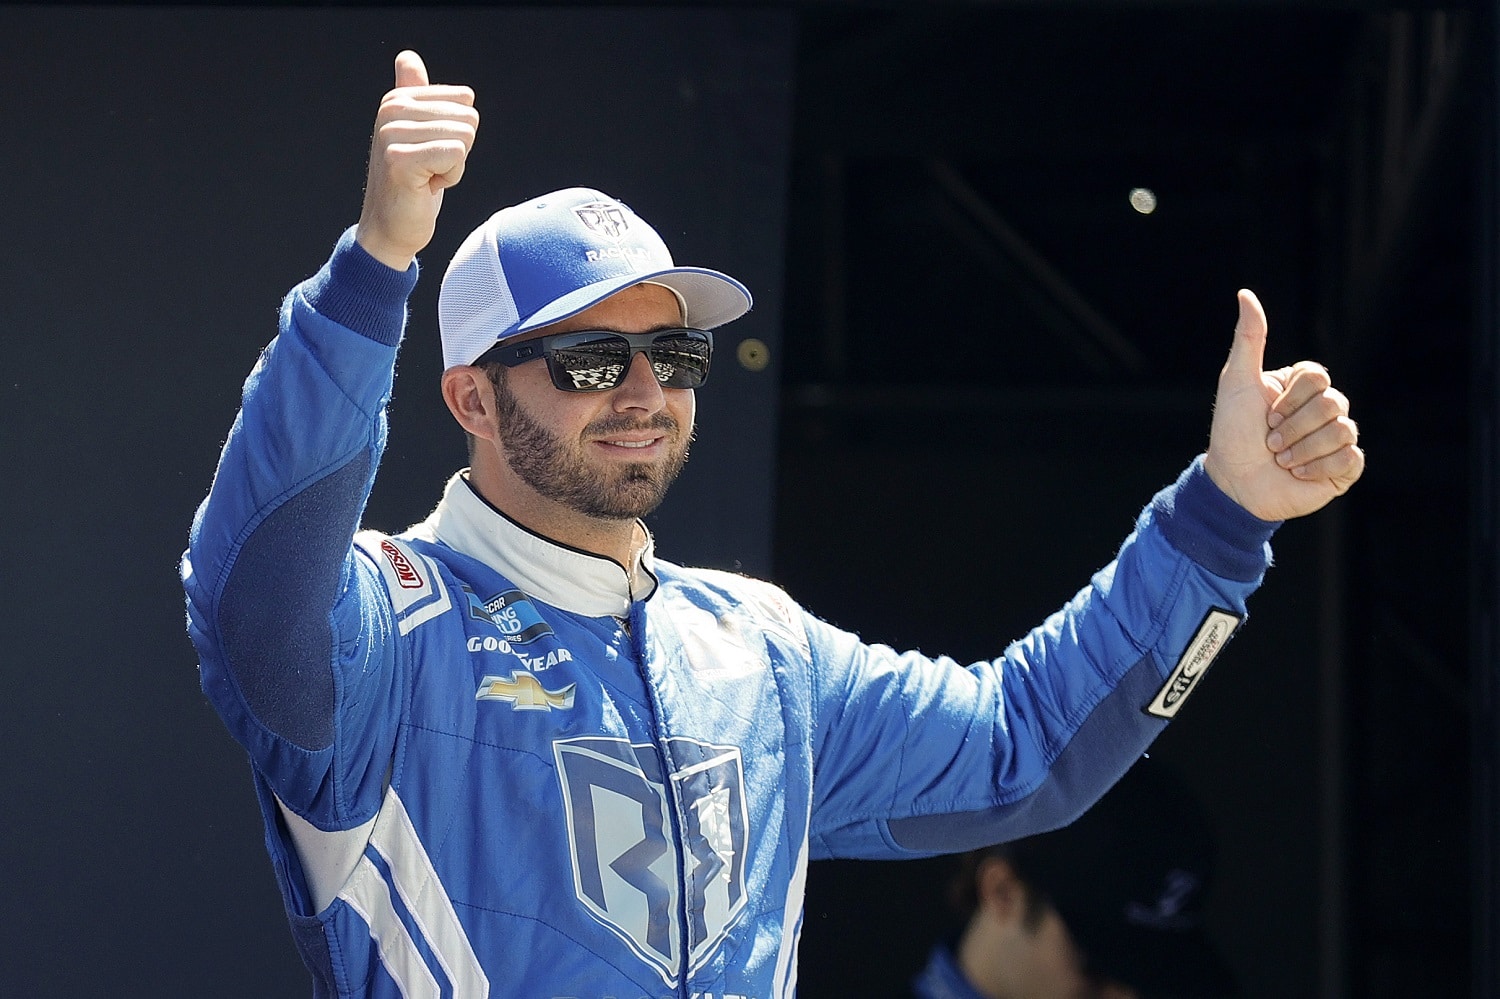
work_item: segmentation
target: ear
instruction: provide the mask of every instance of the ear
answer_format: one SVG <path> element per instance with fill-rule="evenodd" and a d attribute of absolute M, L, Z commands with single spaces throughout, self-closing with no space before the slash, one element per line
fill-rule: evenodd
<path fill-rule="evenodd" d="M 463 429 L 476 438 L 491 440 L 496 436 L 496 415 L 494 387 L 483 369 L 468 364 L 447 369 L 441 377 L 441 389 L 444 400 L 450 411 Z"/>
<path fill-rule="evenodd" d="M 983 910 L 991 919 L 1003 925 L 1024 920 L 1027 907 L 1027 887 L 1017 875 L 1014 868 L 1004 857 L 989 856 L 981 861 L 976 872 L 976 889 L 979 909 Z"/>

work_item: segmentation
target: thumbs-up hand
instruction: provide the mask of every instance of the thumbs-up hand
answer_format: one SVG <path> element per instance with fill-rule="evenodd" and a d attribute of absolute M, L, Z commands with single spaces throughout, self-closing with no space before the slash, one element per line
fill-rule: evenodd
<path fill-rule="evenodd" d="M 430 85 L 425 65 L 417 53 L 407 50 L 395 56 L 395 87 L 383 97 L 375 122 L 364 202 L 355 238 L 372 256 L 395 269 L 404 270 L 432 238 L 445 189 L 459 183 L 479 125 L 473 92 L 469 87 Z"/>
<path fill-rule="evenodd" d="M 1268 328 L 1265 313 L 1253 292 L 1239 291 L 1239 318 L 1231 351 L 1219 379 L 1205 470 L 1220 489 L 1251 513 L 1264 520 L 1284 520 L 1312 513 L 1343 493 L 1362 475 L 1365 454 L 1357 447 L 1358 429 L 1349 416 L 1349 400 L 1332 385 L 1326 368 L 1310 360 L 1269 372 L 1262 370 Z"/>

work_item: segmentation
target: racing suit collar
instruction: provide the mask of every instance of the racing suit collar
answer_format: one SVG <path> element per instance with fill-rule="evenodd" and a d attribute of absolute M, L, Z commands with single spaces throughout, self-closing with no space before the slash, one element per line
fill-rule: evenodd
<path fill-rule="evenodd" d="M 494 568 L 528 595 L 565 611 L 593 617 L 627 617 L 633 599 L 647 599 L 654 593 L 657 583 L 654 571 L 653 539 L 643 523 L 646 543 L 636 564 L 628 571 L 614 560 L 564 545 L 528 530 L 482 499 L 469 484 L 466 468 L 450 477 L 440 502 L 426 520 L 413 531 L 418 536 L 425 535 Z"/>

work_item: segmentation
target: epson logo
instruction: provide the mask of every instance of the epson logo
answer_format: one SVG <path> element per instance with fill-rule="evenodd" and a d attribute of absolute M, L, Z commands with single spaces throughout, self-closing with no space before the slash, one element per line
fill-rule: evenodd
<path fill-rule="evenodd" d="M 388 540 L 383 540 L 380 545 L 380 549 L 394 570 L 400 586 L 406 589 L 419 589 L 424 587 L 425 583 L 417 570 L 395 544 Z"/>

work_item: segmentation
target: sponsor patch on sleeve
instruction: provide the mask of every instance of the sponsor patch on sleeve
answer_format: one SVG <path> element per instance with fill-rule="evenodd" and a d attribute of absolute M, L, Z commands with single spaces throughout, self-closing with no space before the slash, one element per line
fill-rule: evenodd
<path fill-rule="evenodd" d="M 1216 608 L 1209 611 L 1163 686 L 1153 700 L 1145 709 L 1146 713 L 1161 718 L 1173 718 L 1186 700 L 1196 689 L 1202 678 L 1240 623 L 1241 616 Z"/>
<path fill-rule="evenodd" d="M 355 542 L 378 567 L 385 581 L 397 619 L 399 633 L 405 635 L 418 625 L 445 612 L 452 606 L 447 589 L 431 562 L 404 543 L 374 531 L 361 531 L 355 537 Z"/>

